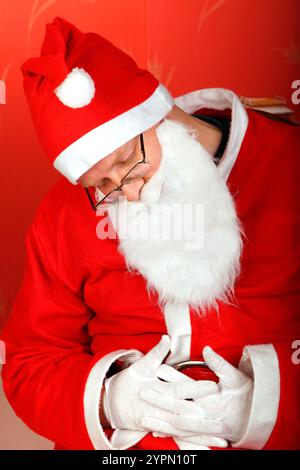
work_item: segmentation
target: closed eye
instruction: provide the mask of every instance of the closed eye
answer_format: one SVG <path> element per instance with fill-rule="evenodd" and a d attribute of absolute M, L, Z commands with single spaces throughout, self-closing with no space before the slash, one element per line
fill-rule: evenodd
<path fill-rule="evenodd" d="M 129 177 L 127 178 L 123 181 L 122 182 L 123 185 L 132 183 L 133 182 L 140 180 L 143 177 L 141 176 L 137 176 L 135 177 Z"/>
<path fill-rule="evenodd" d="M 130 150 L 129 148 L 129 153 L 125 152 L 119 161 L 121 163 L 128 163 L 135 159 L 137 144 L 135 143 L 131 148 Z"/>
<path fill-rule="evenodd" d="M 135 156 L 135 152 L 133 151 L 128 155 L 130 156 L 125 156 L 127 157 L 121 159 L 119 163 L 121 163 L 123 165 L 129 165 L 133 160 L 134 162 Z"/>

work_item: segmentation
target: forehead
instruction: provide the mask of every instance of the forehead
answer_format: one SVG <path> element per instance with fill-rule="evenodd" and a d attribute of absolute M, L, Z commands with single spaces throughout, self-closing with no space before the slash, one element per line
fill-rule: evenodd
<path fill-rule="evenodd" d="M 100 164 L 99 165 L 99 169 L 101 167 L 105 171 L 113 165 L 120 159 L 129 155 L 132 150 L 134 149 L 136 142 L 137 137 L 127 142 L 113 152 L 108 155 L 100 160 L 96 165 Z"/>
<path fill-rule="evenodd" d="M 93 166 L 79 178 L 79 182 L 85 185 L 93 184 L 93 178 L 100 178 L 102 173 L 109 171 L 120 159 L 125 158 L 130 155 L 130 154 L 134 148 L 137 141 L 137 136 L 124 144 L 113 152 L 103 158 Z"/>

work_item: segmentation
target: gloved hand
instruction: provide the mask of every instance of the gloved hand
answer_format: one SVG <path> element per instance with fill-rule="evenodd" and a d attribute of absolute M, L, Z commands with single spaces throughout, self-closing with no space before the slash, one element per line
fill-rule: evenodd
<path fill-rule="evenodd" d="M 158 376 L 169 383 L 160 382 L 168 388 L 162 391 L 168 395 L 177 398 L 195 397 L 204 396 L 207 389 L 205 384 L 209 384 L 210 393 L 217 392 L 218 388 L 217 384 L 211 385 L 215 382 L 201 381 L 201 394 L 199 391 L 193 384 L 194 380 L 188 376 L 178 371 L 172 367 L 171 370 L 166 370 L 170 367 L 163 363 L 158 370 Z M 211 435 L 203 434 L 198 435 L 184 436 L 172 436 L 180 450 L 210 450 L 210 447 L 226 448 L 229 445 L 225 439 Z M 152 433 L 154 437 L 171 437 L 167 434 L 155 431 Z M 180 385 L 176 384 L 180 381 Z M 192 384 L 193 385 L 187 385 L 187 383 Z"/>
<path fill-rule="evenodd" d="M 145 402 L 140 396 L 141 392 L 146 390 L 162 382 L 158 378 L 157 371 L 170 349 L 170 340 L 168 336 L 164 335 L 158 344 L 145 355 L 127 368 L 105 380 L 105 390 L 103 398 L 104 413 L 112 428 L 118 429 L 137 430 L 149 432 L 142 424 L 142 420 L 148 416 L 152 416 L 160 420 L 165 424 L 172 422 L 175 417 L 174 413 L 162 410 L 160 402 L 163 397 L 159 392 L 154 402 L 150 404 Z M 205 420 L 201 429 L 205 433 L 214 435 L 219 429 L 219 423 L 212 420 Z M 207 382 L 203 384 L 201 396 L 212 393 L 216 392 L 216 384 L 213 382 Z M 170 380 L 174 373 L 174 369 L 170 366 L 165 365 L 163 374 L 162 374 L 164 380 Z M 190 395 L 190 389 L 186 392 Z M 151 431 L 156 431 L 154 427 Z M 177 431 L 173 429 L 176 435 Z M 180 374 L 185 378 L 184 374 Z"/>
<path fill-rule="evenodd" d="M 214 396 L 202 398 L 198 400 L 199 405 L 203 408 L 205 415 L 210 418 L 214 418 L 222 421 L 225 427 L 225 432 L 221 435 L 231 442 L 236 442 L 240 440 L 244 434 L 248 423 L 250 414 L 254 389 L 254 384 L 253 380 L 240 370 L 233 366 L 211 348 L 206 346 L 203 351 L 203 356 L 208 365 L 220 379 L 218 384 L 219 386 L 219 392 Z"/>
<path fill-rule="evenodd" d="M 233 442 L 240 440 L 245 431 L 249 418 L 254 387 L 253 380 L 233 366 L 207 346 L 203 351 L 203 357 L 207 364 L 220 379 L 217 393 L 207 396 L 200 397 L 202 381 L 194 381 L 193 401 L 187 401 L 188 396 L 177 398 L 167 396 L 171 387 L 174 395 L 174 388 L 181 384 L 172 384 L 160 383 L 142 393 L 142 397 L 150 404 L 157 400 L 157 395 L 164 396 L 160 401 L 161 410 L 172 412 L 174 417 L 168 427 L 161 421 L 153 416 L 143 419 L 142 424 L 149 429 L 155 429 L 161 433 L 174 432 L 175 427 L 178 436 L 185 441 L 190 440 L 187 436 L 203 434 L 203 424 L 208 420 L 216 420 L 220 426 L 218 431 L 213 434 Z M 200 393 L 197 399 L 197 389 Z"/>

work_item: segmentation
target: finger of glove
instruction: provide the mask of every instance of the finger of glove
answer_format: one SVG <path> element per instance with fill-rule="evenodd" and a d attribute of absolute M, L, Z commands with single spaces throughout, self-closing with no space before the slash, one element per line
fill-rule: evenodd
<path fill-rule="evenodd" d="M 215 435 L 219 437 L 223 437 L 224 433 L 224 426 L 222 422 L 218 420 L 209 419 L 198 417 L 196 413 L 193 418 L 189 416 L 179 415 L 174 415 L 172 420 L 172 424 L 175 428 L 179 430 L 191 432 L 197 434 L 203 433 L 204 434 L 211 434 Z"/>
<path fill-rule="evenodd" d="M 167 437 L 174 436 L 178 436 L 180 433 L 180 436 L 191 436 L 195 435 L 195 433 L 186 431 L 179 430 L 171 425 L 170 422 L 164 421 L 160 419 L 148 416 L 143 418 L 142 419 L 140 423 L 144 430 L 148 430 L 149 432 L 153 432 L 163 434 Z"/>
<path fill-rule="evenodd" d="M 182 373 L 178 371 L 173 367 L 166 364 L 161 364 L 158 368 L 156 372 L 157 377 L 168 382 L 185 382 L 190 381 L 188 382 L 193 382 L 193 379 Z"/>
<path fill-rule="evenodd" d="M 196 444 L 188 441 L 183 440 L 179 438 L 173 438 L 180 450 L 212 450 L 208 447 L 203 445 Z"/>
<path fill-rule="evenodd" d="M 215 436 L 222 437 L 224 432 L 224 426 L 220 421 L 214 420 L 203 419 L 195 420 L 189 417 L 171 415 L 168 421 L 163 421 L 159 419 L 153 417 L 147 416 L 141 420 L 141 424 L 144 428 L 149 430 L 151 432 L 161 432 L 167 434 L 178 436 L 188 436 L 196 434 L 211 434 Z"/>
<path fill-rule="evenodd" d="M 147 354 L 130 366 L 132 371 L 139 375 L 146 376 L 144 375 L 153 376 L 157 369 L 161 364 L 168 353 L 170 349 L 170 340 L 167 335 L 163 335 L 161 339 L 158 344 L 153 347 Z"/>
<path fill-rule="evenodd" d="M 183 415 L 192 417 L 196 415 L 204 417 L 204 413 L 203 409 L 199 405 L 192 401 L 186 401 L 188 400 L 174 398 L 171 396 L 163 395 L 155 390 L 148 388 L 150 389 L 142 389 L 139 395 L 141 399 L 150 404 L 160 409 L 176 415 Z"/>
<path fill-rule="evenodd" d="M 170 383 L 166 382 L 161 382 L 159 381 L 154 383 L 151 389 L 156 391 L 164 395 L 171 396 L 175 398 L 186 399 L 190 398 L 193 399 L 203 398 L 203 397 L 217 393 L 219 389 L 218 385 L 212 381 L 207 381 L 203 380 L 197 381 L 192 380 L 191 382 Z"/>
<path fill-rule="evenodd" d="M 228 442 L 224 439 L 219 437 L 204 435 L 193 435 L 195 436 L 183 437 L 178 437 L 183 441 L 184 441 L 195 444 L 206 446 L 225 448 L 228 447 Z"/>
<path fill-rule="evenodd" d="M 240 386 L 244 381 L 244 374 L 228 362 L 221 356 L 217 353 L 209 346 L 205 346 L 203 350 L 203 356 L 205 361 L 208 365 L 211 370 L 222 380 L 222 383 L 230 387 Z"/>

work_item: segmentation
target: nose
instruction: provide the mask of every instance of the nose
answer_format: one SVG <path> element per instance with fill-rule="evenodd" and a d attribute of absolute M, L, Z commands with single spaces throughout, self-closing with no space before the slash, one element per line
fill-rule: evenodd
<path fill-rule="evenodd" d="M 140 193 L 141 189 L 145 182 L 143 179 L 141 179 L 134 182 L 127 184 L 122 187 L 122 193 L 126 198 L 129 201 L 138 201 L 140 197 Z"/>
<path fill-rule="evenodd" d="M 117 187 L 121 184 L 120 183 L 122 176 L 118 171 L 114 170 L 110 172 L 109 177 L 110 182 L 112 186 Z"/>

